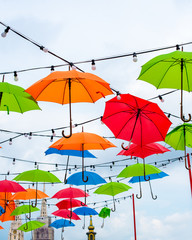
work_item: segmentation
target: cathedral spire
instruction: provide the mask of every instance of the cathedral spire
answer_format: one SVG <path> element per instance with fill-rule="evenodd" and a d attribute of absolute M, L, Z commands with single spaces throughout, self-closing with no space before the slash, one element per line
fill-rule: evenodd
<path fill-rule="evenodd" d="M 41 213 L 42 214 L 39 216 L 43 218 L 49 216 L 47 214 L 47 210 L 46 199 L 42 199 L 41 208 Z M 45 184 L 44 182 L 43 189 L 44 194 L 45 192 Z"/>
<path fill-rule="evenodd" d="M 86 233 L 88 237 L 88 240 L 95 240 L 96 231 L 95 233 L 94 231 L 94 227 L 92 221 L 92 215 L 90 215 L 90 224 L 88 228 L 89 230 L 90 231 Z"/>

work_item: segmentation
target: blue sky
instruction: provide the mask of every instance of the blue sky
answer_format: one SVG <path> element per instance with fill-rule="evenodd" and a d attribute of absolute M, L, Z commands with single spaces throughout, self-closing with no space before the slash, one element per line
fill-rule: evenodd
<path fill-rule="evenodd" d="M 192 3 L 186 0 L 181 2 L 172 0 L 154 1 L 107 0 L 90 1 L 86 0 L 78 1 L 63 1 L 59 0 L 53 1 L 6 1 L 0 0 L 1 12 L 1 21 L 46 47 L 51 51 L 72 62 L 94 59 L 175 45 L 192 41 L 191 28 L 192 17 L 191 13 Z M 147 240 L 161 240 L 166 238 L 170 240 L 191 239 L 192 232 L 191 227 L 192 216 L 191 203 L 191 197 L 187 172 L 184 167 L 184 162 L 177 161 L 161 169 L 171 176 L 152 182 L 154 192 L 158 197 L 156 201 L 151 200 L 148 183 L 143 184 L 143 198 L 135 201 L 138 239 Z M 163 53 L 174 51 L 174 49 L 164 51 L 138 55 L 138 62 L 134 63 L 130 57 L 98 62 L 96 71 L 92 71 L 90 64 L 82 64 L 78 66 L 85 71 L 91 72 L 99 76 L 111 84 L 111 87 L 123 93 L 129 93 L 145 99 L 151 98 L 166 92 L 165 89 L 158 90 L 153 86 L 145 82 L 136 80 L 139 75 L 142 65 L 153 57 Z M 0 45 L 1 67 L 0 72 L 13 71 L 35 67 L 56 65 L 64 62 L 41 51 L 36 47 L 13 33 L 9 32 L 6 38 L 0 38 Z M 69 106 L 62 106 L 52 103 L 39 102 L 42 111 L 33 111 L 22 114 L 1 112 L 0 128 L 12 131 L 27 132 L 56 128 L 69 125 L 66 115 Z M 93 220 L 98 239 L 134 239 L 133 228 L 132 205 L 131 198 L 117 202 L 117 211 L 111 214 L 110 218 L 106 219 L 104 229 L 99 228 L 103 220 L 95 216 Z M 30 140 L 21 137 L 14 140 L 12 147 L 7 143 L 2 144 L 1 156 L 45 162 L 62 163 L 63 157 L 55 155 L 45 157 L 44 153 L 51 144 L 48 138 L 34 137 Z M 72 105 L 73 123 L 78 123 L 101 116 L 104 112 L 105 102 L 112 97 L 108 97 L 93 104 L 80 103 Z M 33 83 L 49 74 L 51 69 L 42 70 L 19 73 L 19 82 L 14 82 L 13 75 L 5 75 L 5 81 L 27 88 Z M 121 150 L 121 140 L 110 139 L 118 148 L 91 152 L 97 156 L 97 160 L 87 159 L 85 164 L 103 163 L 123 158 L 115 155 Z M 173 93 L 165 97 L 162 104 L 158 99 L 154 100 L 162 110 L 179 116 L 180 104 L 180 93 Z M 33 164 L 17 162 L 11 166 L 11 160 L 1 158 L 1 168 L 0 173 L 25 171 L 34 168 Z M 78 221 L 75 228 L 65 229 L 65 239 L 85 239 L 87 229 L 82 229 L 83 222 Z M 95 121 L 84 125 L 84 131 L 93 132 L 102 136 L 112 136 L 110 130 L 99 122 Z M 99 168 L 95 171 L 103 177 L 118 174 L 124 167 L 114 167 L 112 172 L 109 168 Z M 181 151 L 173 151 L 159 156 L 150 157 L 148 161 L 157 161 L 161 159 L 168 159 L 182 155 Z M 184 92 L 184 110 L 186 114 L 191 111 L 191 93 Z M 52 195 L 63 186 L 56 185 L 45 189 L 48 195 Z M 10 223 L 0 224 L 6 229 L 0 232 L 1 239 L 6 239 Z M 90 193 L 90 202 L 104 200 L 107 198 Z M 139 192 L 138 185 L 131 185 L 134 189 L 125 194 L 119 195 L 119 197 Z M 178 118 L 171 118 L 174 127 L 182 123 Z M 1 133 L 0 140 L 9 139 L 12 135 Z M 192 51 L 192 45 L 184 46 L 184 51 Z M 61 180 L 63 177 L 63 171 L 55 173 Z M 54 169 L 54 167 L 41 165 L 43 169 Z M 56 237 L 60 237 L 60 230 L 55 230 Z M 79 159 L 73 158 L 70 163 L 75 164 Z M 76 132 L 81 131 L 81 127 L 77 127 L 72 131 Z M 49 213 L 53 212 L 56 208 L 52 207 L 48 209 Z M 30 234 L 25 234 L 25 239 L 30 239 Z M 0 25 L 0 31 L 3 32 L 4 27 Z M 66 66 L 57 70 L 67 70 Z"/>

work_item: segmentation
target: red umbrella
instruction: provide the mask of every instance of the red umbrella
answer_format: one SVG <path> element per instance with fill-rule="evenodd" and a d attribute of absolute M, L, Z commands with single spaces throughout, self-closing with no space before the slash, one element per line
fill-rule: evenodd
<path fill-rule="evenodd" d="M 133 142 L 141 146 L 152 142 L 163 141 L 171 124 L 170 120 L 166 116 L 157 104 L 151 102 L 137 97 L 129 94 L 121 94 L 119 99 L 116 97 L 106 102 L 105 112 L 102 118 L 102 122 L 105 123 L 115 136 L 117 138 Z"/>
<path fill-rule="evenodd" d="M 16 182 L 8 180 L 1 180 L 0 183 L 0 192 L 6 192 L 4 193 L 11 192 L 17 192 L 26 191 L 21 185 Z"/>
<path fill-rule="evenodd" d="M 171 151 L 170 150 L 161 145 L 157 143 L 151 143 L 144 145 L 141 146 L 134 143 L 133 142 L 127 150 L 121 150 L 117 155 L 133 156 L 143 158 L 143 159 L 150 155 L 163 153 L 169 151 Z"/>
<path fill-rule="evenodd" d="M 83 197 L 87 196 L 85 197 L 90 196 L 87 193 L 80 189 L 76 188 L 68 187 L 70 188 L 63 189 L 59 191 L 51 197 L 54 198 L 76 198 Z"/>
<path fill-rule="evenodd" d="M 67 209 L 60 209 L 52 213 L 54 215 L 59 217 L 72 219 L 75 220 L 80 220 L 79 216 L 75 213 Z"/>
<path fill-rule="evenodd" d="M 60 209 L 67 209 L 76 207 L 84 205 L 82 206 L 88 206 L 86 205 L 81 201 L 73 198 L 68 198 L 70 199 L 65 199 L 57 203 L 56 206 Z"/>

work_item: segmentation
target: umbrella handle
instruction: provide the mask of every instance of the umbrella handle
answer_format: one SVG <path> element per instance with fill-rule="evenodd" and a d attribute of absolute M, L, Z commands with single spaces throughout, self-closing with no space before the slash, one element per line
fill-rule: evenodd
<path fill-rule="evenodd" d="M 72 209 L 70 212 L 70 216 L 68 215 L 67 214 L 68 219 L 69 217 L 71 222 L 72 214 Z"/>
<path fill-rule="evenodd" d="M 82 143 L 82 180 L 83 182 L 87 182 L 88 181 L 88 177 L 87 175 L 85 180 L 84 177 L 84 146 Z"/>
<path fill-rule="evenodd" d="M 146 174 L 145 167 L 145 159 L 143 159 L 143 163 L 144 173 L 144 177 L 145 181 L 149 181 L 150 180 L 150 176 L 149 175 L 147 180 L 146 178 Z"/>
<path fill-rule="evenodd" d="M 68 81 L 69 89 L 69 109 L 70 123 L 70 134 L 66 136 L 64 133 L 64 129 L 62 132 L 62 136 L 65 138 L 70 138 L 72 135 L 72 123 L 71 108 L 71 80 L 69 77 L 69 83 Z"/>
<path fill-rule="evenodd" d="M 186 154 L 185 152 L 185 167 L 187 170 L 191 170 L 191 166 L 188 164 L 187 166 Z M 187 154 L 187 158 L 189 163 L 190 163 L 189 154 Z"/>
<path fill-rule="evenodd" d="M 104 226 L 104 217 L 103 220 L 101 227 L 102 229 Z"/>
<path fill-rule="evenodd" d="M 66 167 L 64 180 L 64 184 L 67 184 L 67 174 L 69 161 L 69 155 L 68 155 Z"/>
<path fill-rule="evenodd" d="M 36 181 L 36 195 L 35 204 L 33 204 L 33 203 L 32 201 L 32 206 L 33 208 L 37 207 L 37 193 L 38 183 Z"/>
<path fill-rule="evenodd" d="M 85 214 L 84 216 L 84 226 L 83 224 L 82 229 L 85 229 Z"/>
<path fill-rule="evenodd" d="M 136 195 L 137 199 L 141 199 L 142 197 L 142 191 L 141 187 L 140 176 L 139 177 L 139 183 L 140 193 L 140 197 L 137 193 Z"/>
<path fill-rule="evenodd" d="M 158 199 L 157 198 L 156 194 L 154 197 L 152 190 L 151 183 L 149 180 L 149 182 L 150 190 L 153 201 L 154 200 Z"/>
<path fill-rule="evenodd" d="M 126 151 L 127 150 L 130 148 L 125 148 L 124 145 L 124 143 L 121 144 L 122 149 Z"/>
<path fill-rule="evenodd" d="M 26 225 L 24 226 L 24 230 L 27 230 L 28 228 L 28 223 L 26 218 Z"/>
<path fill-rule="evenodd" d="M 115 200 L 113 195 L 113 200 L 114 208 L 112 209 L 111 207 L 111 211 L 114 212 L 116 211 Z"/>
<path fill-rule="evenodd" d="M 180 117 L 183 122 L 187 122 L 191 121 L 191 114 L 188 114 L 189 118 L 187 119 L 186 120 L 182 113 L 182 110 L 181 111 L 181 116 Z M 182 109 L 182 107 L 180 108 Z"/>

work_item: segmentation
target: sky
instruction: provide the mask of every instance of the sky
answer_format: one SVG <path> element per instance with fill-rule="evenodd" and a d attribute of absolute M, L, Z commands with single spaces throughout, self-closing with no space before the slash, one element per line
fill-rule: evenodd
<path fill-rule="evenodd" d="M 102 0 L 92 1 L 84 0 L 26 1 L 0 0 L 1 16 L 0 21 L 47 48 L 52 52 L 69 61 L 74 62 L 116 56 L 186 43 L 192 41 L 191 27 L 192 17 L 191 13 L 192 7 L 191 1 L 165 0 L 160 1 Z M 154 193 L 157 197 L 157 201 L 151 198 L 148 183 L 142 183 L 143 195 L 141 199 L 135 198 L 137 239 L 146 240 L 161 240 L 166 238 L 170 240 L 191 239 L 191 224 L 192 218 L 191 197 L 188 172 L 185 168 L 183 161 L 177 161 L 160 168 L 170 176 L 159 180 L 151 181 Z M 143 81 L 137 80 L 143 64 L 155 56 L 176 50 L 174 48 L 166 50 L 138 55 L 138 62 L 132 62 L 132 56 L 110 60 L 96 62 L 96 70 L 92 72 L 90 63 L 77 65 L 86 72 L 90 72 L 102 78 L 109 83 L 111 87 L 122 93 L 129 93 L 142 98 L 147 99 L 166 93 L 169 89 L 162 89 L 158 90 L 153 86 Z M 0 38 L 0 52 L 1 60 L 0 73 L 17 71 L 37 67 L 45 67 L 53 65 L 64 64 L 61 60 L 47 53 L 10 31 L 5 38 Z M 16 165 L 12 165 L 12 160 L 1 156 L 32 161 L 59 163 L 65 163 L 66 158 L 58 155 L 45 156 L 45 152 L 51 144 L 49 137 L 37 137 L 33 136 L 31 140 L 22 136 L 13 140 L 11 147 L 8 142 L 2 143 L 0 151 L 1 165 L 0 173 L 2 180 L 7 172 L 14 173 L 19 173 L 26 170 L 34 169 L 34 164 L 16 161 Z M 16 132 L 34 132 L 68 126 L 68 106 L 62 106 L 56 103 L 38 102 L 42 111 L 30 111 L 23 114 L 1 112 L 0 129 Z M 111 217 L 105 220 L 105 227 L 101 229 L 102 219 L 97 216 L 93 218 L 97 238 L 101 240 L 108 239 L 134 239 L 133 222 L 133 211 L 131 197 L 116 203 L 116 212 L 111 213 Z M 72 104 L 73 123 L 79 123 L 102 116 L 104 112 L 105 102 L 114 96 L 108 96 L 93 104 L 85 103 Z M 50 69 L 35 70 L 18 73 L 19 82 L 15 82 L 12 74 L 5 75 L 5 81 L 26 88 L 50 73 Z M 107 138 L 118 147 L 100 151 L 91 151 L 98 159 L 86 159 L 84 163 L 89 164 L 103 163 L 123 159 L 123 156 L 116 156 L 121 149 L 122 140 Z M 158 98 L 152 100 L 164 111 L 179 116 L 180 112 L 180 92 L 165 95 L 163 104 Z M 75 228 L 65 229 L 64 238 L 68 240 L 72 238 L 82 240 L 87 238 L 86 234 L 89 221 L 87 216 L 85 230 L 82 229 L 83 220 L 76 222 Z M 98 120 L 84 125 L 84 131 L 91 132 L 103 136 L 113 137 L 112 132 Z M 146 159 L 147 163 L 179 157 L 184 152 L 171 149 L 171 152 L 152 156 Z M 96 168 L 96 173 L 106 177 L 119 174 L 124 167 L 121 162 L 120 166 L 115 165 L 111 171 L 109 167 L 101 168 Z M 191 112 L 191 93 L 184 92 L 184 114 Z M 111 199 L 110 196 L 96 196 L 91 189 L 88 203 L 92 203 Z M 117 198 L 139 193 L 138 184 L 131 184 L 132 189 L 125 193 L 117 195 Z M 46 187 L 46 192 L 50 197 L 57 191 L 63 188 L 62 184 Z M 2 239 L 7 239 L 10 222 L 0 223 L 5 229 L 0 232 Z M 14 134 L 0 132 L 0 143 L 14 136 Z M 180 119 L 171 117 L 171 129 L 182 123 Z M 55 166 L 45 165 L 40 165 L 41 170 L 54 170 Z M 63 179 L 63 171 L 53 172 L 58 178 Z M 192 45 L 184 45 L 184 51 L 192 51 Z M 77 158 L 71 158 L 69 163 L 74 164 L 81 161 Z M 48 210 L 49 214 L 56 210 L 56 206 L 51 206 Z M 56 239 L 60 239 L 60 230 L 55 230 Z M 67 71 L 69 67 L 60 67 L 55 70 Z M 82 126 L 78 126 L 72 130 L 79 133 Z M 25 233 L 25 240 L 31 239 L 31 234 Z M 96 210 L 100 212 L 100 204 L 95 204 Z M 4 32 L 4 27 L 0 24 L 0 32 Z M 12 180 L 14 176 L 10 174 L 7 179 Z M 61 136 L 61 132 L 57 130 L 57 137 Z M 51 205 L 57 201 L 49 200 Z M 124 179 L 124 183 L 128 184 L 128 179 Z"/>

